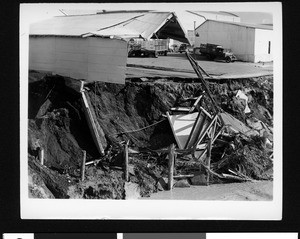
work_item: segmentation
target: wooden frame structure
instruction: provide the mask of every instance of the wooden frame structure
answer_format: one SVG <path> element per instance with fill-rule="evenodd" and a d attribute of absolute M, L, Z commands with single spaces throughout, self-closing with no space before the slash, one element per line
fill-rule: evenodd
<path fill-rule="evenodd" d="M 219 175 L 215 173 L 210 170 L 210 159 L 212 146 L 214 142 L 219 136 L 225 128 L 221 118 L 220 119 L 219 114 L 212 115 L 208 112 L 202 107 L 200 107 L 199 112 L 191 114 L 171 115 L 167 111 L 167 116 L 176 141 L 179 148 L 172 149 L 171 146 L 168 151 L 169 155 L 169 178 L 174 178 L 174 170 L 175 166 L 174 163 L 176 155 L 191 155 L 193 160 L 200 163 L 206 170 L 208 174 L 207 179 L 207 183 L 209 183 L 209 174 Z M 183 130 L 178 129 L 178 125 L 174 124 L 174 117 L 180 120 L 185 116 L 191 116 L 195 117 L 194 114 L 198 114 L 192 125 L 188 126 L 192 129 L 186 132 L 188 133 L 187 137 L 183 138 L 178 137 L 178 133 L 187 130 L 187 124 L 183 123 L 182 122 Z M 172 180 L 169 180 L 169 189 L 172 190 Z M 203 159 L 206 154 L 207 157 Z M 171 153 L 172 150 L 175 153 Z"/>

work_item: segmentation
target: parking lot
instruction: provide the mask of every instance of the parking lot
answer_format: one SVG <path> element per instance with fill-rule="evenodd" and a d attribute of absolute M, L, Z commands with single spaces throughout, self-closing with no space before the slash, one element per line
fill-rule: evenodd
<path fill-rule="evenodd" d="M 192 67 L 184 53 L 170 53 L 166 56 L 158 56 L 158 58 L 150 58 L 132 57 L 128 58 L 127 63 L 127 76 L 135 76 L 139 77 L 143 76 L 147 77 L 154 76 L 168 77 L 166 76 L 189 77 L 196 77 L 196 76 Z M 207 60 L 205 56 L 197 56 L 197 61 L 200 66 L 209 74 L 215 77 L 228 78 L 253 77 L 258 76 L 269 75 L 273 74 L 273 63 L 253 63 L 237 61 L 235 62 L 227 63 L 224 61 L 211 61 Z"/>

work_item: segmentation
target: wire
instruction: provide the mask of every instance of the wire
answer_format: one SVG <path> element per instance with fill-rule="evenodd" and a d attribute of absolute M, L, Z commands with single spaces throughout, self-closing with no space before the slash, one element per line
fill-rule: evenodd
<path fill-rule="evenodd" d="M 144 130 L 160 123 L 161 123 L 167 119 L 162 119 L 164 120 L 161 120 L 157 122 L 142 128 L 134 130 L 121 132 L 119 133 L 112 134 L 109 136 L 116 135 L 130 133 L 138 132 Z M 123 128 L 122 125 L 121 127 Z"/>

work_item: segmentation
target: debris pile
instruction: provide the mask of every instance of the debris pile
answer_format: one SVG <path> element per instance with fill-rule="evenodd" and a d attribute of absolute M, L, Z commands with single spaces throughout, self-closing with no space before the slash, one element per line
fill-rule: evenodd
<path fill-rule="evenodd" d="M 184 187 L 207 184 L 207 168 L 203 167 L 202 160 L 206 161 L 207 153 L 195 149 L 198 160 L 193 160 L 193 155 L 177 150 L 182 141 L 178 141 L 171 126 L 172 117 L 178 115 L 178 112 L 195 116 L 191 125 L 186 127 L 191 131 L 198 118 L 205 117 L 209 126 L 213 121 L 215 132 L 211 143 L 210 168 L 210 183 L 220 183 L 258 179 L 272 179 L 272 129 L 273 99 L 272 78 L 237 79 L 217 82 L 213 80 L 207 83 L 213 99 L 221 112 L 215 113 L 206 89 L 200 82 L 187 83 L 182 80 L 149 79 L 140 83 L 133 79 L 128 79 L 125 85 L 112 84 L 101 82 L 86 84 L 81 88 L 89 99 L 98 130 L 102 130 L 103 155 L 93 140 L 90 126 L 86 116 L 81 94 L 70 89 L 67 83 L 70 79 L 61 76 L 30 72 L 29 97 L 28 142 L 29 179 L 29 193 L 31 197 L 48 198 L 81 198 L 122 199 L 134 197 L 133 195 L 148 196 L 155 191 L 168 189 L 168 153 L 166 149 L 172 144 L 177 145 L 175 150 L 174 187 Z M 203 120 L 199 120 L 196 132 L 200 133 L 194 138 L 187 138 L 185 144 L 189 141 L 192 149 L 200 134 L 205 135 L 201 142 L 207 146 L 211 129 L 201 133 Z M 127 166 L 129 182 L 124 178 L 124 145 L 129 141 Z M 83 149 L 86 153 L 85 180 L 81 181 L 80 170 L 82 166 Z M 42 165 L 39 160 L 39 151 L 44 148 L 44 160 Z M 209 116 L 218 116 L 214 122 Z M 233 127 L 226 127 L 217 135 L 224 125 Z"/>

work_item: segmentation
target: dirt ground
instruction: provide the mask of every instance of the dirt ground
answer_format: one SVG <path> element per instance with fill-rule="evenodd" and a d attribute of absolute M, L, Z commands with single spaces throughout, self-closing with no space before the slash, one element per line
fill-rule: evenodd
<path fill-rule="evenodd" d="M 224 184 L 217 184 L 206 186 L 192 186 L 188 188 L 175 188 L 171 191 L 165 191 L 152 194 L 149 198 L 143 198 L 141 199 L 156 200 L 166 200 L 170 199 L 181 200 L 211 200 L 234 201 L 269 201 L 273 199 L 273 181 L 257 181 L 255 182 L 236 183 Z"/>
<path fill-rule="evenodd" d="M 167 75 L 171 76 L 194 77 L 196 76 L 193 69 L 184 53 L 170 53 L 166 56 L 158 56 L 158 58 L 138 58 L 130 57 L 127 61 L 128 67 L 126 72 L 127 76 L 141 76 L 142 74 L 146 75 L 167 76 Z M 266 75 L 273 75 L 273 66 L 272 62 L 268 63 L 256 63 L 242 62 L 238 61 L 233 63 L 226 63 L 222 61 L 210 61 L 202 56 L 198 56 L 197 61 L 200 66 L 209 74 L 215 77 L 230 78 L 235 78 L 256 77 Z M 157 66 L 162 70 L 156 70 Z"/>

